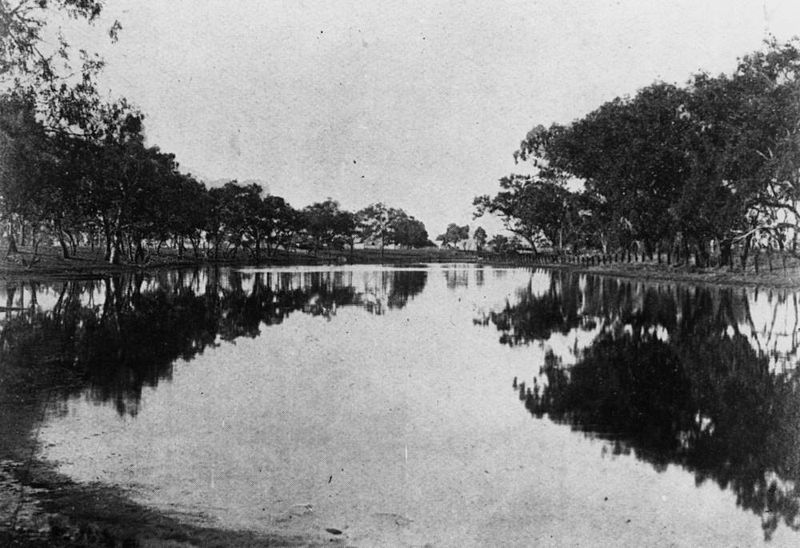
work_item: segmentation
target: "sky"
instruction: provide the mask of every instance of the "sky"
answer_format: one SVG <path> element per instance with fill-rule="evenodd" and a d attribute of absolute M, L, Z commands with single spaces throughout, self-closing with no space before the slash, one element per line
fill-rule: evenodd
<path fill-rule="evenodd" d="M 216 185 L 222 180 L 257 181 L 298 208 L 331 196 L 351 211 L 379 201 L 402 208 L 424 222 L 432 239 L 451 222 L 484 226 L 491 235 L 502 227 L 496 218 L 472 219 L 474 195 L 496 193 L 500 176 L 528 171 L 511 157 L 526 133 L 537 124 L 569 123 L 606 102 L 657 81 L 683 84 L 696 71 L 731 72 L 740 56 L 760 48 L 770 34 L 782 40 L 800 34 L 800 1 L 794 0 L 523 1 L 519 2 L 453 1 L 159 0 L 116 0 L 108 4 L 97 31 L 85 32 L 75 41 L 101 53 L 108 62 L 100 84 L 112 94 L 125 96 L 144 111 L 148 143 L 176 155 L 182 169 Z M 114 18 L 123 24 L 118 43 L 111 45 L 99 33 Z"/>

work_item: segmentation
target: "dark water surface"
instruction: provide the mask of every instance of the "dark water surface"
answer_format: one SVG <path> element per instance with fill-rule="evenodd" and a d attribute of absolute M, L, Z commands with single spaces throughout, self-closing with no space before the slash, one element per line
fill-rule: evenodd
<path fill-rule="evenodd" d="M 6 374 L 50 362 L 81 372 L 81 385 L 50 390 L 44 422 L 37 427 L 38 456 L 77 481 L 118 485 L 144 504 L 220 527 L 287 533 L 327 533 L 357 546 L 434 545 L 572 545 L 799 546 L 800 540 L 800 397 L 798 293 L 794 292 L 659 284 L 538 270 L 439 265 L 399 269 L 363 267 L 329 269 L 205 270 L 68 282 L 0 285 L 0 362 Z"/>

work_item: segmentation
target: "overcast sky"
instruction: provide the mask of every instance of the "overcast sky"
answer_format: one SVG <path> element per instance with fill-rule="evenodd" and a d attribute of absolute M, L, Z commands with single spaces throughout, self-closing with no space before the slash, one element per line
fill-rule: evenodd
<path fill-rule="evenodd" d="M 568 1 L 476 2 L 196 0 L 117 0 L 108 4 L 105 19 L 118 18 L 123 26 L 118 44 L 97 46 L 108 62 L 102 85 L 116 94 L 126 96 L 145 112 L 148 142 L 176 154 L 182 168 L 206 179 L 258 179 L 298 208 L 330 196 L 352 211 L 378 200 L 402 208 L 425 222 L 432 237 L 442 232 L 448 222 L 482 224 L 492 233 L 501 226 L 496 221 L 471 219 L 473 196 L 495 191 L 499 177 L 525 168 L 514 165 L 512 153 L 533 125 L 569 122 L 617 96 L 632 93 L 656 80 L 684 83 L 694 71 L 731 72 L 737 57 L 761 47 L 762 40 L 771 34 L 782 40 L 800 33 L 800 0 Z"/>

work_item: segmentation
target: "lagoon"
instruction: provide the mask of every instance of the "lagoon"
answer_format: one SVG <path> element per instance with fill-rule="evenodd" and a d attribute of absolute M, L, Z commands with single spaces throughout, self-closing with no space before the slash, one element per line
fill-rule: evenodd
<path fill-rule="evenodd" d="M 188 522 L 305 537 L 312 543 L 339 540 L 354 546 L 707 545 L 796 545 L 800 540 L 800 385 L 797 292 L 645 282 L 549 270 L 468 265 L 421 265 L 402 268 L 367 266 L 169 271 L 87 280 L 7 284 L 0 292 L 5 308 L 1 357 L 8 371 L 28 364 L 58 361 L 83 372 L 81 383 L 43 391 L 43 420 L 35 425 L 35 456 L 76 481 L 115 486 L 140 503 Z"/>

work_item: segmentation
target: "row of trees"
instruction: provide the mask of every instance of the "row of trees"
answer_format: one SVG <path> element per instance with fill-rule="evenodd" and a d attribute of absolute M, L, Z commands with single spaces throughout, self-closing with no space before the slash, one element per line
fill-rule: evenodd
<path fill-rule="evenodd" d="M 499 254 L 508 254 L 517 253 L 527 247 L 518 234 L 514 234 L 510 236 L 503 234 L 495 234 L 490 238 L 485 229 L 481 226 L 476 227 L 470 236 L 470 225 L 459 226 L 455 223 L 450 223 L 447 227 L 445 232 L 436 237 L 436 241 L 441 243 L 441 247 L 457 249 L 461 248 L 466 250 L 471 240 L 475 250 L 479 252 L 487 251 Z M 538 236 L 537 241 L 542 240 Z"/>
<path fill-rule="evenodd" d="M 65 259 L 75 254 L 79 245 L 104 246 L 106 260 L 116 264 L 125 255 L 130 261 L 145 262 L 152 248 L 158 253 L 165 244 L 176 246 L 180 255 L 190 247 L 197 257 L 203 250 L 216 259 L 246 250 L 256 261 L 282 247 L 335 248 L 353 247 L 357 240 L 410 247 L 430 245 L 424 224 L 402 210 L 377 203 L 356 212 L 344 211 L 332 198 L 300 210 L 292 208 L 283 198 L 266 194 L 260 185 L 230 182 L 219 188 L 208 188 L 190 174 L 182 173 L 173 155 L 145 143 L 144 114 L 124 100 L 104 101 L 97 92 L 96 78 L 104 63 L 81 50 L 79 68 L 73 67 L 69 45 L 62 37 L 56 50 L 44 53 L 43 29 L 56 12 L 93 23 L 102 11 L 103 2 L 91 0 L 64 0 L 49 3 L 22 0 L 14 4 L 0 1 L 0 130 L 0 216 L 7 239 L 9 255 L 17 252 L 18 242 L 32 245 L 35 257 L 41 241 L 58 241 Z M 114 39 L 121 27 L 116 21 L 108 31 Z"/>
<path fill-rule="evenodd" d="M 15 91 L 0 97 L 0 140 L 3 170 L 0 174 L 0 213 L 5 223 L 9 252 L 16 252 L 18 238 L 29 241 L 36 250 L 43 238 L 53 238 L 60 243 L 64 258 L 72 256 L 80 243 L 104 245 L 106 260 L 115 264 L 124 254 L 132 261 L 142 262 L 152 247 L 159 251 L 165 243 L 176 246 L 182 255 L 185 248 L 192 248 L 196 257 L 203 248 L 216 258 L 246 249 L 256 261 L 280 247 L 341 248 L 354 245 L 357 240 L 373 241 L 380 247 L 390 244 L 416 248 L 430 244 L 424 224 L 404 211 L 377 203 L 356 212 L 345 211 L 332 198 L 297 211 L 281 197 L 266 194 L 260 185 L 230 182 L 221 187 L 209 188 L 189 174 L 181 173 L 173 155 L 145 145 L 141 114 L 123 103 L 97 109 L 92 133 L 79 135 L 49 130 L 37 117 L 35 100 Z"/>
<path fill-rule="evenodd" d="M 632 97 L 616 98 L 571 124 L 535 128 L 527 134 L 514 158 L 532 164 L 532 175 L 513 174 L 501 179 L 498 194 L 475 197 L 476 216 L 489 212 L 500 215 L 509 230 L 525 238 L 535 249 L 547 241 L 560 250 L 630 250 L 633 245 L 645 255 L 695 257 L 696 264 L 706 265 L 713 250 L 723 264 L 732 264 L 734 247 L 740 248 L 745 263 L 750 249 L 795 249 L 800 197 L 800 40 L 785 43 L 769 42 L 764 50 L 742 57 L 734 74 L 714 76 L 698 73 L 684 86 L 655 82 Z"/>

